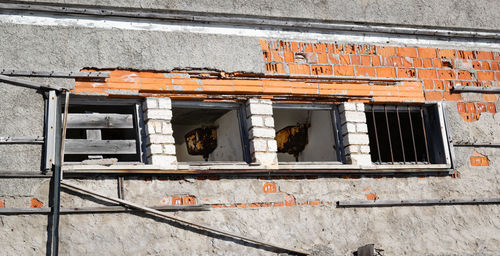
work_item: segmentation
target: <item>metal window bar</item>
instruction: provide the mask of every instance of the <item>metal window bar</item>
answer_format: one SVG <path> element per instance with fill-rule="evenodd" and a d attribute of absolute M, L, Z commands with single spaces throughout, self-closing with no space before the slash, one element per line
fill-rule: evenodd
<path fill-rule="evenodd" d="M 412 137 L 413 147 L 414 151 L 415 163 L 416 165 L 418 162 L 417 153 L 416 149 L 415 138 L 413 126 L 411 114 L 410 108 L 411 107 L 407 106 L 408 113 L 410 126 Z"/>
<path fill-rule="evenodd" d="M 389 124 L 388 118 L 387 109 L 386 105 L 384 105 L 384 110 L 385 116 L 386 126 L 388 137 L 390 149 L 391 159 L 393 165 L 394 163 L 394 156 L 393 151 L 391 138 Z"/>
<path fill-rule="evenodd" d="M 374 108 L 373 107 L 371 108 L 372 114 L 372 118 L 374 126 L 376 142 L 378 157 L 379 163 L 382 163 L 380 149 L 378 137 L 378 133 L 377 129 L 376 120 L 374 112 Z"/>
<path fill-rule="evenodd" d="M 425 146 L 426 154 L 427 163 L 430 164 L 430 161 L 429 152 L 427 139 L 426 130 L 424 118 L 423 109 L 424 108 L 420 107 L 420 113 L 422 126 L 424 137 Z"/>
<path fill-rule="evenodd" d="M 396 106 L 396 113 L 398 124 L 400 139 L 401 143 L 401 147 L 403 159 L 403 163 L 406 164 L 406 160 L 404 146 L 402 131 L 401 127 L 401 123 L 400 119 L 398 106 Z"/>

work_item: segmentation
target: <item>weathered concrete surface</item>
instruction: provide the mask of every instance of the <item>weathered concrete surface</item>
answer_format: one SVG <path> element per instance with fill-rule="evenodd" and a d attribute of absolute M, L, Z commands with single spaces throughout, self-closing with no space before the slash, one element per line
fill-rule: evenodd
<path fill-rule="evenodd" d="M 145 1 L 135 0 L 103 1 L 59 0 L 36 0 L 32 2 L 57 3 L 64 3 L 124 7 L 174 10 L 183 11 L 210 12 L 236 14 L 270 16 L 345 21 L 403 24 L 415 25 L 498 29 L 500 25 L 500 15 L 498 11 L 500 5 L 499 1 L 483 0 L 474 1 L 454 0 L 407 0 L 403 1 L 391 0 L 372 1 L 362 0 L 347 1 L 337 0 L 319 0 L 267 1 L 263 0 L 251 1 L 240 0 L 234 1 L 223 0 L 211 1 L 191 1 L 171 0 L 167 1 L 149 0 Z"/>
<path fill-rule="evenodd" d="M 1 254 L 7 256 L 25 255 L 29 256 L 45 255 L 47 235 L 47 228 L 46 224 L 48 219 L 47 215 L 28 215 L 10 216 L 0 215 L 0 248 L 2 248 Z"/>
<path fill-rule="evenodd" d="M 74 28 L 4 24 L 0 24 L 0 29 L 3 35 L 0 39 L 0 44 L 4 46 L 0 50 L 0 67 L 7 69 L 32 70 L 78 71 L 85 67 L 141 69 L 150 70 L 170 70 L 177 67 L 190 67 L 219 69 L 227 72 L 234 71 L 246 71 L 264 73 L 264 68 L 258 40 L 249 40 L 245 37 L 180 33 L 174 33 L 83 28 Z"/>

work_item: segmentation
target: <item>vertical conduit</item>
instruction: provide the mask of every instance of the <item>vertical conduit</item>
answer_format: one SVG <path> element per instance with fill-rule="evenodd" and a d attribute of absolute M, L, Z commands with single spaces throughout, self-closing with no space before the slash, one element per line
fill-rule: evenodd
<path fill-rule="evenodd" d="M 404 145 L 402 134 L 401 123 L 399 113 L 398 107 L 396 104 L 396 112 L 398 123 L 399 132 L 401 144 L 401 148 L 403 157 L 403 163 L 406 164 L 405 154 Z"/>
<path fill-rule="evenodd" d="M 426 152 L 426 156 L 427 162 L 429 165 L 430 161 L 428 146 L 427 138 L 426 134 L 425 123 L 424 119 L 423 110 L 422 106 L 420 106 L 420 113 L 422 126 L 424 137 L 425 146 Z"/>
<path fill-rule="evenodd" d="M 389 142 L 391 157 L 392 164 L 394 164 L 394 158 L 392 144 L 390 132 L 388 118 L 387 109 L 385 104 L 384 106 L 384 110 L 385 116 L 386 126 Z"/>
<path fill-rule="evenodd" d="M 372 114 L 372 116 L 375 132 L 376 143 L 378 156 L 379 163 L 382 163 L 380 151 L 380 147 L 379 144 L 377 128 L 375 116 L 374 111 L 374 107 L 372 104 L 372 110 L 371 108 Z"/>
<path fill-rule="evenodd" d="M 410 126 L 411 130 L 413 146 L 415 159 L 415 163 L 418 163 L 417 153 L 416 148 L 414 132 L 412 121 L 411 113 L 410 108 L 411 107 L 407 106 L 408 113 Z"/>

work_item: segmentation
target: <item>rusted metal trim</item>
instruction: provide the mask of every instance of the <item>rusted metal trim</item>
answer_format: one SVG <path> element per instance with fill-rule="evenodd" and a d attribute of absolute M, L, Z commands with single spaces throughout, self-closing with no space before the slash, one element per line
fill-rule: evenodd
<path fill-rule="evenodd" d="M 500 198 L 484 198 L 462 199 L 420 199 L 398 200 L 360 200 L 338 201 L 336 206 L 341 208 L 354 207 L 380 207 L 403 206 L 421 206 L 444 205 L 467 205 L 490 204 L 500 204 Z"/>

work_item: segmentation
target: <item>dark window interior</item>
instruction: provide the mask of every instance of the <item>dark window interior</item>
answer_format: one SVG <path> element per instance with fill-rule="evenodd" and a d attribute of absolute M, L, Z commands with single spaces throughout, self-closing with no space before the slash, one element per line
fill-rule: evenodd
<path fill-rule="evenodd" d="M 372 161 L 376 163 L 427 164 L 441 164 L 446 163 L 438 112 L 436 106 L 409 107 L 405 106 L 384 106 L 367 107 L 366 115 L 370 142 L 370 149 Z"/>

